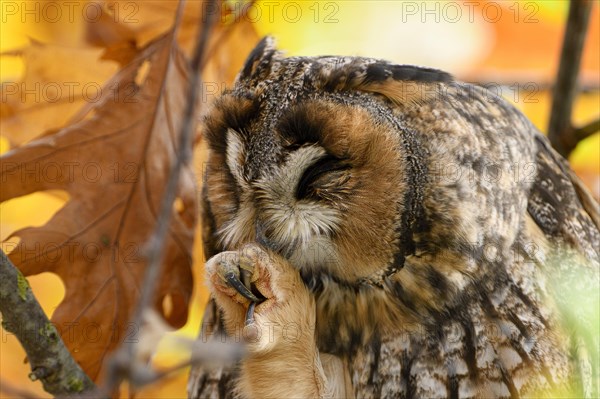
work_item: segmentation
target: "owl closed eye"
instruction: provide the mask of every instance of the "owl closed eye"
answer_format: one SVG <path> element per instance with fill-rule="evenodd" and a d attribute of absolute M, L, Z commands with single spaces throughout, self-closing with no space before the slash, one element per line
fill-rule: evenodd
<path fill-rule="evenodd" d="M 307 198 L 328 200 L 329 201 L 344 201 L 344 193 L 350 192 L 345 188 L 351 177 L 349 165 L 345 164 L 343 160 L 331 156 L 327 156 L 316 162 L 306 170 L 298 182 L 296 190 L 296 197 L 299 199 Z"/>

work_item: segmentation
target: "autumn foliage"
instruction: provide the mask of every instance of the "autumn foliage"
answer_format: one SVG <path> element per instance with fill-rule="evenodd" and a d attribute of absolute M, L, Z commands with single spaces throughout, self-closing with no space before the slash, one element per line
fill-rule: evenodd
<path fill-rule="evenodd" d="M 65 297 L 51 318 L 63 336 L 72 354 L 93 379 L 100 378 L 105 357 L 125 340 L 138 339 L 140 326 L 130 322 L 140 295 L 140 286 L 147 264 L 145 248 L 154 229 L 169 172 L 177 154 L 177 136 L 180 131 L 191 74 L 198 72 L 189 69 L 189 51 L 203 22 L 202 2 L 191 2 L 184 12 L 181 21 L 174 21 L 177 2 L 147 3 L 139 2 L 138 24 L 112 18 L 107 4 L 103 5 L 106 17 L 88 28 L 88 45 L 79 49 L 65 49 L 36 42 L 11 54 L 21 54 L 27 66 L 23 81 L 52 83 L 61 95 L 74 97 L 41 104 L 29 95 L 30 103 L 17 96 L 10 96 L 13 101 L 2 104 L 3 132 L 15 148 L 2 157 L 0 202 L 35 192 L 59 190 L 57 195 L 68 198 L 66 204 L 43 226 L 20 229 L 12 234 L 20 240 L 10 254 L 10 259 L 27 276 L 50 270 L 60 276 L 66 287 Z M 195 175 L 189 164 L 180 177 L 167 240 L 164 244 L 164 264 L 154 307 L 172 327 L 180 327 L 186 322 L 192 289 L 192 249 L 197 218 L 197 184 Z M 202 71 L 203 83 L 228 84 L 257 38 L 252 28 L 237 21 L 226 23 L 228 10 L 223 4 L 220 22 L 214 29 Z M 212 99 L 205 96 L 196 113 L 195 120 Z M 75 93 L 74 88 L 88 87 Z"/>

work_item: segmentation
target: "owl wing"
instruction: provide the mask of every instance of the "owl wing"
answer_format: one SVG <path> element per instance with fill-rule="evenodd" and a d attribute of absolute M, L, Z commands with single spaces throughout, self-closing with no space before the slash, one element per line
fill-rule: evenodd
<path fill-rule="evenodd" d="M 530 191 L 526 217 L 528 221 L 519 241 L 536 247 L 522 248 L 522 258 L 507 268 L 508 289 L 498 293 L 498 286 L 482 287 L 463 298 L 462 304 L 453 309 L 446 319 L 440 319 L 437 332 L 409 331 L 400 326 L 395 334 L 374 338 L 371 345 L 359 350 L 351 366 L 357 397 L 519 397 L 523 393 L 566 393 L 589 398 L 596 397 L 600 391 L 597 314 L 590 314 L 598 309 L 598 247 L 599 240 L 598 205 L 562 157 L 553 150 L 543 136 L 535 138 L 538 146 L 535 180 Z M 532 275 L 522 278 L 520 269 L 529 262 L 544 274 L 550 274 L 547 291 L 542 287 L 530 289 Z M 566 258 L 551 254 L 558 242 L 584 256 L 583 260 L 572 253 Z M 571 329 L 565 336 L 556 331 L 552 315 L 558 307 L 560 324 Z M 566 375 L 570 375 L 572 385 L 565 390 L 554 384 Z M 577 297 L 574 305 L 573 298 L 560 292 L 566 288 Z M 570 362 L 565 362 L 564 352 L 573 354 Z M 548 306 L 547 301 L 556 302 Z"/>
<path fill-rule="evenodd" d="M 559 240 L 583 253 L 589 260 L 597 262 L 599 257 L 598 246 L 599 239 L 600 219 L 598 205 L 583 184 L 570 168 L 566 160 L 554 151 L 546 139 L 538 135 L 536 139 L 538 150 L 536 162 L 537 169 L 536 178 L 530 192 L 528 207 L 528 213 L 546 236 Z"/>
<path fill-rule="evenodd" d="M 426 136 L 428 130 L 445 132 L 433 147 L 441 148 L 452 144 L 448 140 L 471 128 L 479 141 L 489 137 L 502 137 L 481 157 L 501 152 L 500 142 L 515 139 L 517 148 L 533 148 L 519 179 L 522 184 L 504 187 L 499 183 L 486 191 L 477 170 L 469 170 L 468 175 L 476 178 L 468 184 L 485 192 L 490 215 L 509 215 L 515 208 L 504 208 L 509 204 L 524 203 L 520 226 L 509 256 L 504 256 L 500 263 L 492 263 L 484 256 L 476 260 L 480 266 L 487 264 L 489 275 L 474 277 L 474 284 L 466 288 L 453 307 L 437 315 L 435 322 L 425 330 L 415 330 L 400 325 L 394 333 L 374 338 L 369 346 L 359 349 L 350 367 L 357 397 L 519 397 L 523 394 L 566 393 L 584 397 L 596 397 L 599 391 L 598 314 L 598 299 L 600 230 L 598 205 L 564 159 L 553 150 L 547 140 L 519 113 L 501 99 L 490 102 L 481 101 L 476 92 L 470 92 L 470 102 L 457 100 L 468 126 L 462 125 L 460 131 L 445 127 L 460 119 L 446 97 L 416 108 L 410 105 L 400 110 L 408 126 Z M 491 107 L 483 117 L 467 108 L 473 104 Z M 445 258 L 434 259 L 433 269 L 444 270 Z M 470 148 L 469 138 L 465 136 L 460 145 Z M 571 380 L 571 387 L 560 386 L 559 381 Z M 489 115 L 495 115 L 493 121 L 484 120 Z M 424 120 L 431 115 L 436 115 L 436 120 Z M 450 154 L 461 153 L 458 146 Z"/>
<path fill-rule="evenodd" d="M 562 326 L 568 329 L 574 361 L 574 375 L 576 384 L 582 397 L 597 397 L 600 393 L 600 343 L 598 335 L 600 292 L 600 225 L 599 206 L 587 189 L 569 166 L 566 160 L 553 150 L 545 137 L 538 136 L 537 175 L 529 196 L 528 213 L 545 237 L 555 248 L 549 251 L 545 264 L 539 264 L 552 276 L 549 280 Z"/>

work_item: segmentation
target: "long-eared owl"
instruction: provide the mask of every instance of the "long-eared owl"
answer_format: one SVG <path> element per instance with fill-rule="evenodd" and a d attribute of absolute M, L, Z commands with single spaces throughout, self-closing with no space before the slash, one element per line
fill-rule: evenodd
<path fill-rule="evenodd" d="M 224 93 L 207 114 L 203 133 L 210 149 L 202 197 L 207 279 L 212 296 L 206 310 L 201 333 L 204 340 L 230 339 L 242 342 L 246 353 L 232 364 L 196 367 L 190 377 L 189 394 L 192 398 L 433 397 L 457 398 L 542 396 L 562 393 L 591 397 L 599 394 L 598 326 L 585 310 L 598 300 L 599 258 L 599 206 L 548 141 L 517 109 L 495 94 L 479 86 L 459 82 L 445 72 L 362 57 L 283 57 L 267 37 L 251 52 L 232 89 Z"/>

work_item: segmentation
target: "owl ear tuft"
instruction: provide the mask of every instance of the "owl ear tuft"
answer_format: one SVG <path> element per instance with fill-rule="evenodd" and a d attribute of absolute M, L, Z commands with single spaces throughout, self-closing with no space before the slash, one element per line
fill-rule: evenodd
<path fill-rule="evenodd" d="M 259 78 L 266 75 L 270 70 L 271 65 L 273 58 L 278 59 L 279 52 L 277 51 L 275 39 L 271 36 L 267 36 L 263 38 L 251 52 L 246 60 L 244 65 L 240 73 L 237 78 L 237 81 L 240 81 L 253 78 Z"/>
<path fill-rule="evenodd" d="M 346 63 L 336 64 L 333 68 L 329 65 L 320 69 L 319 88 L 330 91 L 356 90 L 380 94 L 397 104 L 414 103 L 420 103 L 434 95 L 438 83 L 448 83 L 454 80 L 450 74 L 439 70 L 409 65 L 397 65 L 382 61 L 377 61 L 361 58 L 355 58 Z"/>

